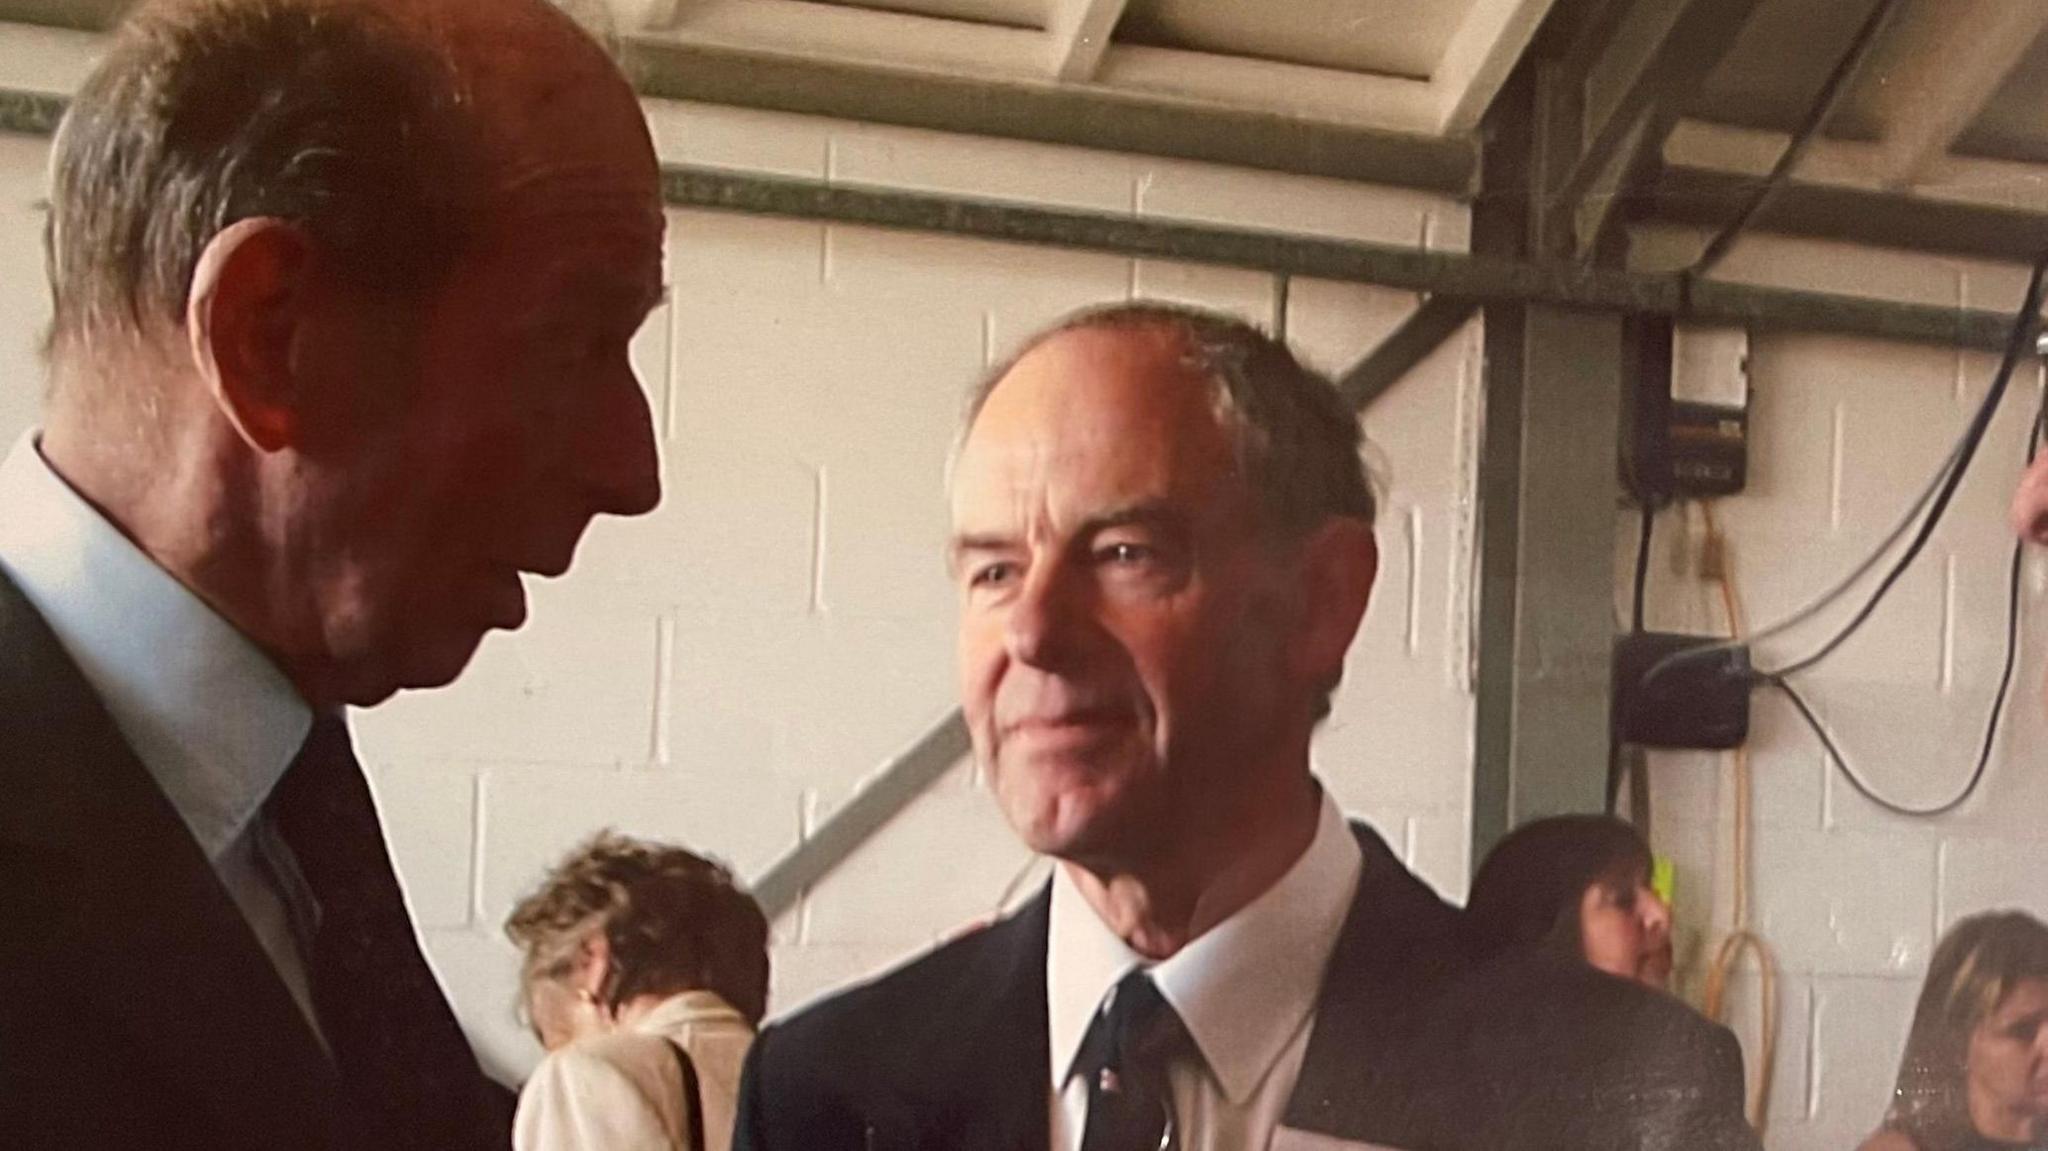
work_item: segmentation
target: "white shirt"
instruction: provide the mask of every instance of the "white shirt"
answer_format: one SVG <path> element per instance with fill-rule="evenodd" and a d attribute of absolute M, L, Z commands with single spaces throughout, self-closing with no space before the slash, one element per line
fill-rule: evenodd
<path fill-rule="evenodd" d="M 50 469 L 30 435 L 22 437 L 0 465 L 0 568 L 36 609 L 102 702 L 122 736 L 177 811 L 318 1033 L 292 916 L 311 912 L 288 852 L 261 814 L 262 806 L 311 729 L 311 710 L 280 671 L 236 629 L 154 562 Z"/>
<path fill-rule="evenodd" d="M 732 1138 L 741 1070 L 754 1033 L 740 1013 L 710 991 L 689 991 L 670 997 L 620 1031 L 574 1042 L 546 1056 L 522 1089 L 514 1129 L 514 1151 L 728 1151 Z M 698 1075 L 706 1148 L 689 1148 L 680 1070 L 668 1042 L 680 1044 L 689 1054 Z"/>
<path fill-rule="evenodd" d="M 1150 969 L 1155 983 L 1185 1024 L 1200 1053 L 1170 1063 L 1168 1075 L 1182 1148 L 1188 1151 L 1268 1148 L 1301 1071 L 1325 968 L 1350 909 L 1362 870 L 1363 856 L 1336 804 L 1324 792 L 1315 836 L 1306 851 L 1276 883 L 1243 908 Z M 1061 865 L 1053 880 L 1046 975 L 1053 1100 L 1051 1151 L 1078 1151 L 1087 1115 L 1087 1083 L 1070 1072 L 1094 1016 L 1111 988 L 1130 970 L 1147 962 L 1102 922 Z"/>

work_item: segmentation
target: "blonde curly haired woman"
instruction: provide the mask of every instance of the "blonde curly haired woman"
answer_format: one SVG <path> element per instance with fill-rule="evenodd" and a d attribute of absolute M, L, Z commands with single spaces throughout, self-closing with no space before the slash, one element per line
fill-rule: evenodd
<path fill-rule="evenodd" d="M 605 832 L 575 850 L 511 913 L 505 932 L 526 953 L 521 978 L 525 1011 L 547 1054 L 522 1090 L 514 1133 L 515 1151 L 728 1151 L 743 1059 L 765 1008 L 769 970 L 766 918 L 725 867 L 687 851 Z"/>

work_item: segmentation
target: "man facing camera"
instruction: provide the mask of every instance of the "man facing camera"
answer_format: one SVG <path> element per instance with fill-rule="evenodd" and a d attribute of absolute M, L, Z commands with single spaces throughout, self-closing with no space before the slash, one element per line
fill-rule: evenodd
<path fill-rule="evenodd" d="M 0 1014 L 0 1129 L 19 1147 L 480 1148 L 508 1142 L 510 1096 L 485 1079 L 420 952 L 341 713 L 456 677 L 488 631 L 524 621 L 523 574 L 561 574 L 594 515 L 644 513 L 659 499 L 650 417 L 627 359 L 627 341 L 659 296 L 663 226 L 656 165 L 635 97 L 599 48 L 541 0 L 193 0 L 148 5 L 125 24 L 71 106 L 53 144 L 47 262 L 54 305 L 43 425 L 0 464 Z"/>
<path fill-rule="evenodd" d="M 1374 499 L 1360 461 L 1358 425 L 1330 385 L 1253 327 L 1208 313 L 1138 303 L 1085 312 L 1036 337 L 976 395 L 952 476 L 952 566 L 962 599 L 959 647 L 963 706 L 978 764 L 1018 836 L 1059 863 L 1048 889 L 1018 914 L 765 1031 L 751 1053 L 735 1145 L 760 1151 L 805 1148 L 1153 1149 L 1262 1148 L 1305 1138 L 1398 1142 L 1402 1130 L 1375 1106 L 1375 1086 L 1399 1071 L 1428 997 L 1460 968 L 1454 913 L 1408 872 L 1368 827 L 1348 825 L 1309 770 L 1309 747 L 1364 612 L 1375 574 Z"/>

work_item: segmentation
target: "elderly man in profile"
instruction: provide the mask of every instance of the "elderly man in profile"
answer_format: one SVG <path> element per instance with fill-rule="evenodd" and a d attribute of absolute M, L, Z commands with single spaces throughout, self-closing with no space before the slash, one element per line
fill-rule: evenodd
<path fill-rule="evenodd" d="M 542 0 L 186 0 L 150 4 L 126 22 L 71 106 L 53 144 L 47 264 L 54 306 L 44 418 L 0 466 L 0 1142 L 26 1148 L 484 1148 L 507 1144 L 510 1097 L 484 1077 L 419 949 L 342 711 L 455 678 L 487 632 L 524 621 L 523 574 L 559 575 L 594 515 L 645 513 L 660 496 L 652 428 L 626 345 L 659 296 L 664 225 L 656 164 L 635 97 L 602 50 Z"/>

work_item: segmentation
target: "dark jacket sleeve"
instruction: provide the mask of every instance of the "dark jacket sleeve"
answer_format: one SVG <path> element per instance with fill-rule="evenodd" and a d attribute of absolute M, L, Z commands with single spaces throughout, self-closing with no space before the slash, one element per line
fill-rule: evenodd
<path fill-rule="evenodd" d="M 774 1146 L 769 1129 L 769 1109 L 764 1101 L 773 1095 L 766 1085 L 768 1074 L 766 1064 L 768 1048 L 777 1037 L 775 1027 L 771 1026 L 761 1031 L 750 1046 L 743 1065 L 735 1116 L 735 1127 L 731 1146 L 734 1151 L 766 1151 Z"/>

